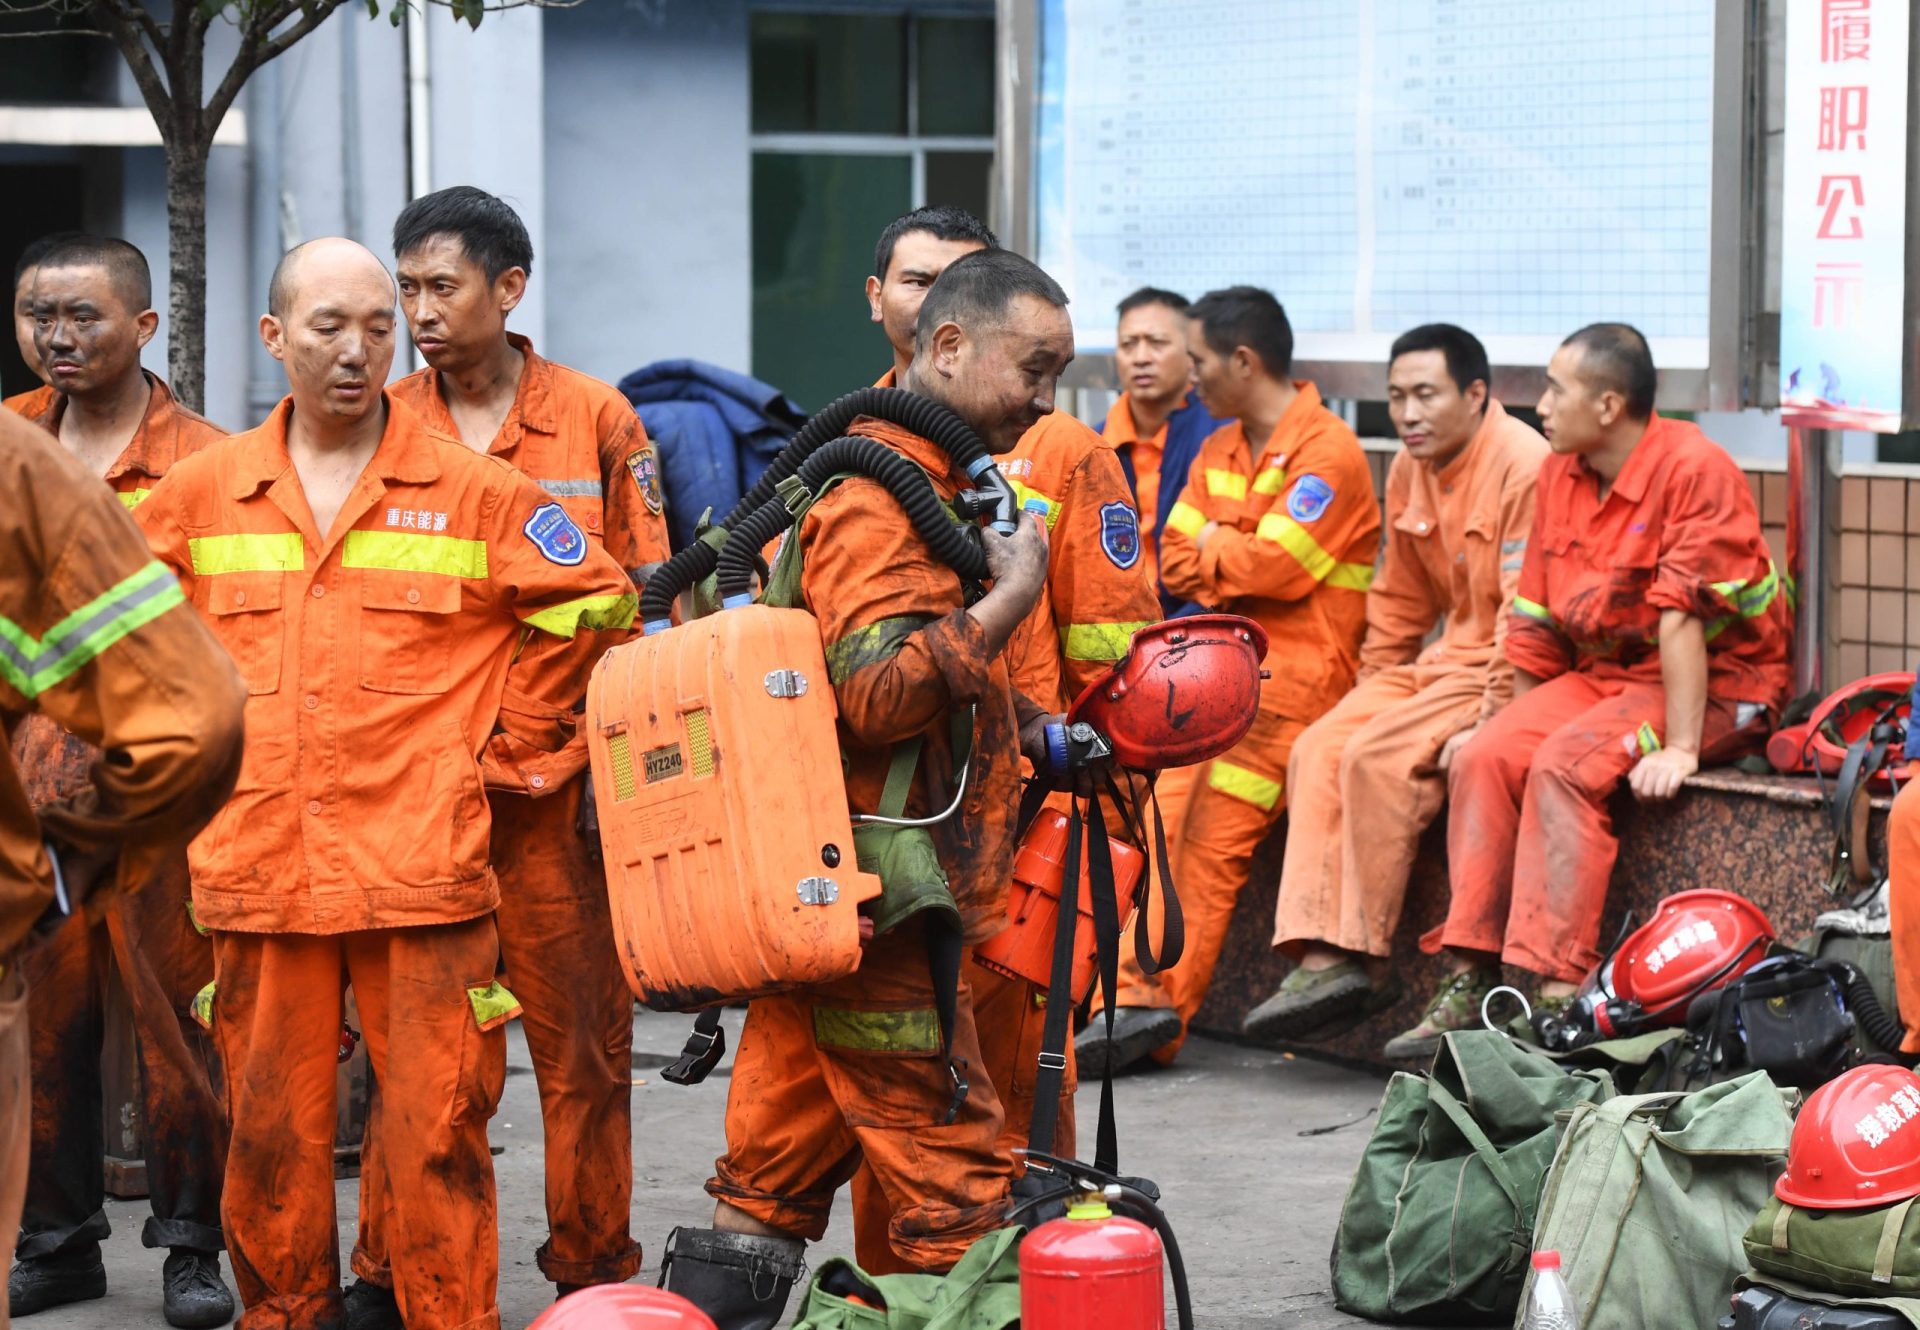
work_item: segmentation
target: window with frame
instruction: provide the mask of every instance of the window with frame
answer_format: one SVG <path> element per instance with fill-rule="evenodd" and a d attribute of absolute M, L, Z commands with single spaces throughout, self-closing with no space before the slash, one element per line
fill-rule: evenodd
<path fill-rule="evenodd" d="M 811 409 L 878 376 L 891 360 L 884 339 L 870 321 L 862 289 L 879 233 L 895 216 L 925 204 L 953 204 L 986 218 L 993 152 L 995 25 L 990 4 L 904 7 L 896 4 L 814 10 L 767 8 L 750 14 L 753 372 Z"/>

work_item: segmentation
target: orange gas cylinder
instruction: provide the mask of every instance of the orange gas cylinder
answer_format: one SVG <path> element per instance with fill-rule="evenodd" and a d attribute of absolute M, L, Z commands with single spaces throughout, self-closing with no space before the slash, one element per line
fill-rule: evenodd
<path fill-rule="evenodd" d="M 714 1320 L 685 1298 L 660 1288 L 631 1284 L 589 1286 L 560 1298 L 533 1321 L 528 1330 L 716 1330 Z"/>
<path fill-rule="evenodd" d="M 725 611 L 625 643 L 603 656 L 589 683 L 587 717 L 592 770 L 616 941 L 632 989 L 644 1004 L 659 1010 L 685 1010 L 839 978 L 857 969 L 860 956 L 858 907 L 881 892 L 879 877 L 858 871 L 835 724 L 837 711 L 815 619 L 804 611 L 753 605 Z"/>
<path fill-rule="evenodd" d="M 1095 1196 L 1071 1207 L 1066 1217 L 1045 1223 L 1024 1237 L 1020 1250 L 1021 1324 L 1024 1330 L 1165 1330 L 1161 1239 L 1152 1229 L 1132 1219 L 1114 1216 L 1104 1201 Z"/>
<path fill-rule="evenodd" d="M 1051 980 L 1054 940 L 1064 883 L 1069 819 L 1054 808 L 1043 808 L 1032 822 L 1017 851 L 1010 894 L 1010 920 L 1008 927 L 976 948 L 974 959 L 991 970 L 1047 988 Z M 1092 886 L 1083 843 L 1081 884 L 1072 986 L 1075 1003 L 1085 999 L 1096 980 L 1097 953 L 1091 905 Z M 1133 846 L 1114 839 L 1110 843 L 1115 882 L 1116 912 L 1123 925 L 1145 866 L 1143 854 Z"/>

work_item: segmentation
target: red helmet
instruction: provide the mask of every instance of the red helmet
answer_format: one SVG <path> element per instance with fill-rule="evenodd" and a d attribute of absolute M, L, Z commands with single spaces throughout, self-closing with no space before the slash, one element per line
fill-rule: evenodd
<path fill-rule="evenodd" d="M 616 1284 L 587 1287 L 559 1299 L 532 1322 L 528 1330 L 716 1330 L 714 1321 L 695 1305 L 679 1295 L 655 1287 L 633 1284 Z"/>
<path fill-rule="evenodd" d="M 1886 672 L 1857 679 L 1822 699 L 1805 722 L 1776 731 L 1768 740 L 1765 756 L 1775 769 L 1787 773 L 1819 772 L 1831 777 L 1840 773 L 1849 745 L 1868 734 L 1885 713 L 1904 726 L 1909 725 L 1909 702 L 1916 680 L 1913 672 Z M 1899 773 L 1904 761 L 1897 755 L 1872 775 L 1884 787 Z"/>
<path fill-rule="evenodd" d="M 1820 1209 L 1873 1208 L 1920 1195 L 1920 1118 L 1920 1076 L 1908 1068 L 1871 1063 L 1856 1067 L 1817 1089 L 1801 1108 L 1792 1130 L 1786 1171 L 1774 1186 L 1777 1197 L 1791 1205 Z"/>
<path fill-rule="evenodd" d="M 1679 893 L 1662 900 L 1654 916 L 1623 943 L 1614 959 L 1612 975 L 1616 997 L 1638 1005 L 1652 1025 L 1684 1025 L 1691 998 L 1729 983 L 1763 959 L 1776 931 L 1755 903 L 1731 892 L 1701 889 Z"/>
<path fill-rule="evenodd" d="M 1255 716 L 1268 640 L 1265 630 L 1252 620 L 1229 614 L 1203 614 L 1158 623 L 1135 632 L 1127 654 L 1081 693 L 1068 713 L 1068 722 L 1087 721 L 1108 741 L 1120 766 L 1145 771 L 1198 764 L 1227 752 L 1248 732 Z"/>

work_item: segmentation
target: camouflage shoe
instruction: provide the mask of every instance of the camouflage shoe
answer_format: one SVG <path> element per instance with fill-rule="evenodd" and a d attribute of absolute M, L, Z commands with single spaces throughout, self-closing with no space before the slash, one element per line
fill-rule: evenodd
<path fill-rule="evenodd" d="M 1388 1042 L 1383 1055 L 1392 1061 L 1430 1062 L 1439 1049 L 1443 1035 L 1456 1031 L 1474 1028 L 1480 1024 L 1482 1001 L 1499 982 L 1498 971 L 1473 966 L 1448 978 L 1428 1006 L 1419 1024 Z"/>
<path fill-rule="evenodd" d="M 1243 1034 L 1263 1041 L 1324 1039 L 1349 1029 L 1399 999 L 1399 984 L 1393 978 L 1376 988 L 1363 964 L 1350 958 L 1321 969 L 1294 968 L 1283 981 L 1278 991 L 1251 1011 L 1243 1021 Z"/>

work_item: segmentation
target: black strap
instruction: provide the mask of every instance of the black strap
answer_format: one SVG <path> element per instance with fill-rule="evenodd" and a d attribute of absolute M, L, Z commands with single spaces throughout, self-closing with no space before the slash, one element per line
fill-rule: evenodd
<path fill-rule="evenodd" d="M 1067 1062 L 1065 1052 L 1075 998 L 1071 991 L 1071 976 L 1077 937 L 1077 926 L 1056 927 L 1046 1013 L 1034 1086 L 1034 1102 L 1029 1125 L 1028 1150 L 1046 1155 L 1053 1152 L 1059 1096 L 1063 1086 Z M 1078 918 L 1083 825 L 1079 800 L 1072 800 L 1058 918 L 1064 925 Z"/>
<path fill-rule="evenodd" d="M 942 920 L 928 919 L 925 925 L 925 944 L 942 1040 L 941 1054 L 948 1066 L 953 1092 L 943 1123 L 954 1123 L 970 1089 L 967 1060 L 953 1058 L 954 1033 L 957 1021 L 957 1005 L 963 949 L 961 932 Z"/>
<path fill-rule="evenodd" d="M 1143 972 L 1150 975 L 1160 973 L 1178 963 L 1184 952 L 1184 918 L 1178 894 L 1174 886 L 1166 835 L 1157 796 L 1157 775 L 1149 790 L 1153 824 L 1153 849 L 1164 901 L 1161 948 L 1158 956 L 1153 955 L 1149 909 L 1152 893 L 1153 873 L 1143 874 L 1139 891 L 1135 941 L 1135 958 Z"/>
<path fill-rule="evenodd" d="M 679 1058 L 660 1072 L 664 1080 L 681 1085 L 694 1085 L 703 1082 L 725 1054 L 726 1038 L 721 1023 L 722 1008 L 710 1007 L 697 1013 L 693 1028 Z"/>

